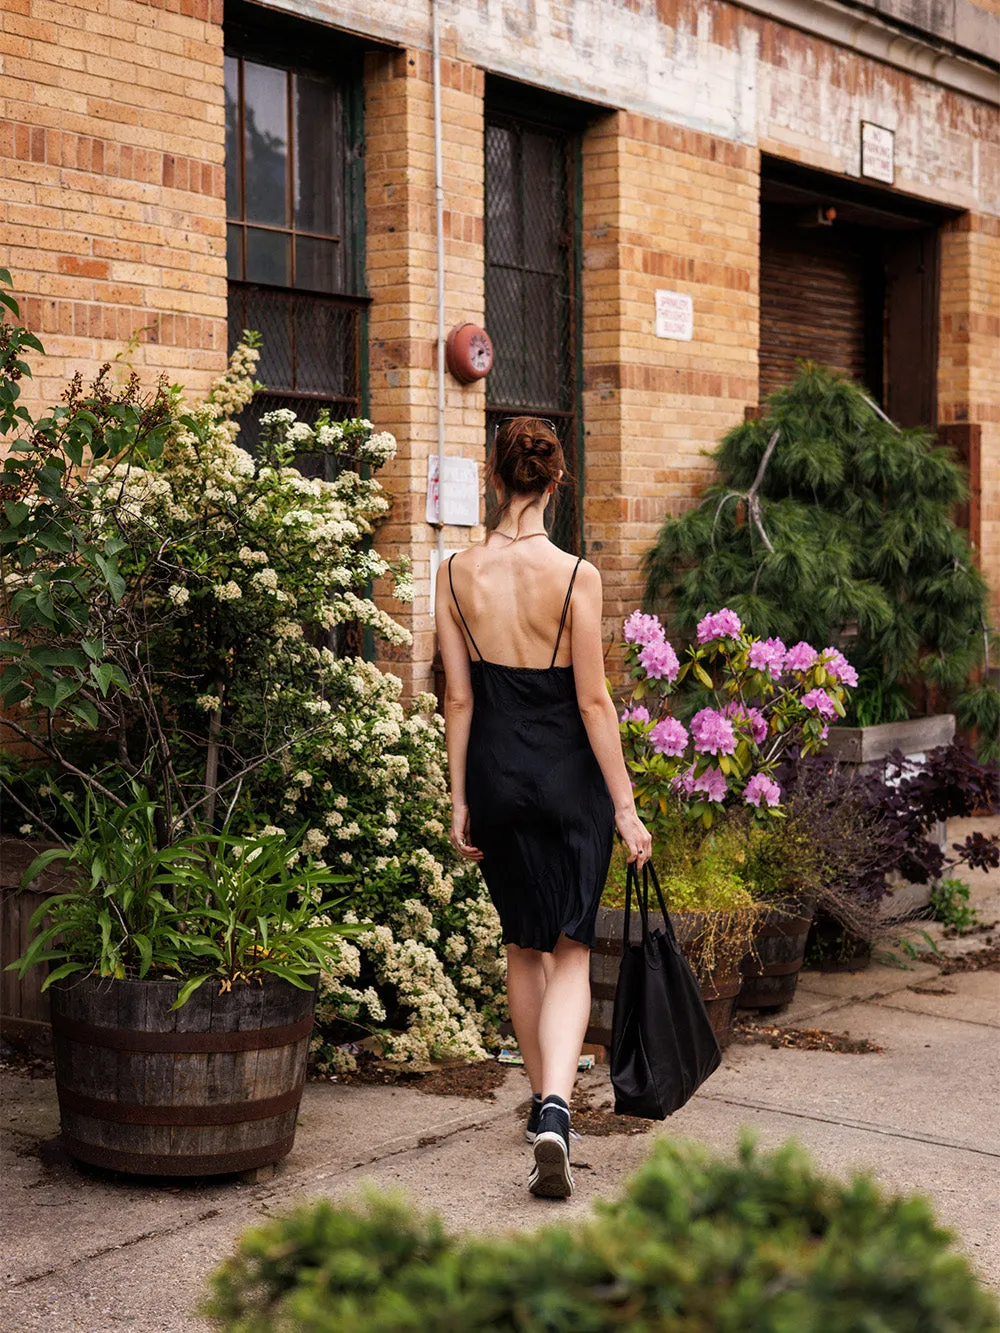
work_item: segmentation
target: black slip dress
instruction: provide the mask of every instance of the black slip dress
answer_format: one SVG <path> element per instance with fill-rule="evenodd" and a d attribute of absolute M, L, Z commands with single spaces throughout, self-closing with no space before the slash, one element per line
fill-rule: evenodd
<path fill-rule="evenodd" d="M 467 756 L 466 781 L 470 842 L 485 854 L 480 867 L 502 924 L 503 943 L 552 952 L 561 933 L 592 948 L 595 942 L 595 920 L 610 861 L 614 830 L 614 806 L 589 740 L 577 703 L 573 668 L 554 666 L 579 565 L 578 560 L 568 587 L 551 662 L 548 668 L 510 667 L 482 658 L 454 592 L 451 557 L 448 563 L 450 592 L 476 657 L 469 659 L 474 702 Z"/>

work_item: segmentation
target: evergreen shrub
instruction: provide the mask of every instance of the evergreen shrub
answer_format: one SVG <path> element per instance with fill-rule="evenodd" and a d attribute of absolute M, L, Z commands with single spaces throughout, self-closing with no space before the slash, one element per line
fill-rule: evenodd
<path fill-rule="evenodd" d="M 807 1156 L 792 1143 L 764 1156 L 745 1139 L 735 1160 L 721 1159 L 699 1145 L 663 1139 L 616 1202 L 601 1203 L 583 1223 L 500 1237 L 460 1239 L 446 1235 L 436 1217 L 417 1217 L 402 1201 L 372 1194 L 364 1208 L 322 1202 L 246 1233 L 233 1257 L 214 1274 L 208 1312 L 227 1333 L 479 1333 L 609 1333 L 613 1331 L 677 1333 L 994 1333 L 1000 1312 L 921 1197 L 887 1198 L 864 1176 L 844 1184 L 816 1174 Z"/>
<path fill-rule="evenodd" d="M 739 424 L 724 437 L 714 456 L 716 476 L 698 506 L 677 518 L 668 518 L 646 560 L 648 608 L 668 608 L 678 631 L 689 635 L 706 612 L 723 604 L 734 609 L 750 634 L 836 645 L 858 670 L 860 682 L 848 720 L 863 725 L 902 720 L 917 702 L 926 712 L 954 708 L 963 726 L 977 728 L 984 756 L 1000 755 L 1000 690 L 987 679 L 992 631 L 987 620 L 988 593 L 964 531 L 953 520 L 967 489 L 962 467 L 922 429 L 900 430 L 876 409 L 859 386 L 808 362 L 789 386 L 771 395 L 760 418 Z"/>

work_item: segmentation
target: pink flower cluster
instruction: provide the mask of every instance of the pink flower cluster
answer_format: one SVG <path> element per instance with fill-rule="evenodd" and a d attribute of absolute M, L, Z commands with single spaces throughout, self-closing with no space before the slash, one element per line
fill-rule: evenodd
<path fill-rule="evenodd" d="M 717 612 L 706 615 L 697 625 L 697 641 L 699 645 L 721 638 L 735 638 L 739 636 L 742 630 L 742 623 L 738 615 L 728 608 L 723 608 Z"/>
<path fill-rule="evenodd" d="M 737 747 L 733 724 L 723 714 L 712 708 L 704 708 L 695 715 L 691 723 L 691 730 L 696 750 L 704 753 L 732 755 Z"/>
<path fill-rule="evenodd" d="M 748 707 L 735 700 L 727 704 L 722 711 L 725 716 L 731 719 L 736 728 L 749 732 L 756 744 L 761 744 L 767 736 L 768 724 L 762 712 L 755 707 Z"/>
<path fill-rule="evenodd" d="M 809 710 L 818 712 L 820 716 L 829 719 L 837 716 L 837 711 L 833 701 L 825 690 L 817 688 L 806 693 L 801 700 L 802 706 Z"/>
<path fill-rule="evenodd" d="M 638 659 L 640 665 L 648 677 L 658 680 L 665 679 L 671 682 L 676 681 L 680 668 L 679 660 L 670 642 L 665 639 L 661 642 L 649 642 L 641 649 Z"/>
<path fill-rule="evenodd" d="M 667 717 L 658 722 L 650 731 L 649 738 L 653 748 L 661 754 L 670 757 L 678 757 L 683 754 L 689 739 L 689 734 L 685 727 L 677 720 L 671 717 Z"/>
<path fill-rule="evenodd" d="M 624 621 L 624 642 L 645 645 L 656 643 L 662 643 L 665 639 L 665 631 L 657 616 L 636 610 Z"/>
<path fill-rule="evenodd" d="M 821 659 L 826 669 L 833 679 L 846 686 L 852 688 L 856 687 L 858 683 L 858 677 L 857 672 L 840 651 L 831 646 L 824 650 Z"/>
<path fill-rule="evenodd" d="M 802 641 L 787 651 L 784 664 L 785 670 L 806 671 L 815 664 L 818 658 L 818 653 L 812 646 Z"/>
<path fill-rule="evenodd" d="M 699 776 L 695 777 L 695 769 L 693 765 L 686 772 L 675 777 L 672 781 L 673 790 L 682 791 L 690 797 L 700 793 L 704 794 L 709 801 L 722 802 L 727 794 L 727 786 L 725 776 L 718 767 L 709 767 Z"/>
<path fill-rule="evenodd" d="M 635 705 L 631 709 L 626 708 L 620 716 L 620 722 L 625 723 L 631 721 L 635 722 L 646 723 L 650 721 L 650 715 L 648 710 L 642 705 Z"/>
<path fill-rule="evenodd" d="M 747 804 L 758 806 L 758 809 L 764 801 L 770 807 L 775 807 L 779 805 L 781 796 L 781 790 L 778 784 L 765 774 L 757 773 L 751 777 L 744 789 L 744 797 Z"/>
<path fill-rule="evenodd" d="M 755 670 L 768 672 L 773 678 L 777 678 L 784 668 L 786 655 L 785 643 L 779 638 L 773 637 L 767 639 L 754 642 L 750 648 L 749 659 L 750 666 Z"/>

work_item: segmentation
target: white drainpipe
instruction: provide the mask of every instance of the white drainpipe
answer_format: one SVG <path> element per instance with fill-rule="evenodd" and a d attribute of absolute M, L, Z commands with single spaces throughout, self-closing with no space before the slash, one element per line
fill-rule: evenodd
<path fill-rule="evenodd" d="M 437 550 L 440 563 L 444 555 L 444 526 L 443 521 L 444 499 L 445 443 L 445 287 L 444 206 L 441 107 L 440 46 L 438 0 L 430 0 L 432 52 L 435 191 L 437 259 L 437 428 L 439 519 L 437 533 Z"/>

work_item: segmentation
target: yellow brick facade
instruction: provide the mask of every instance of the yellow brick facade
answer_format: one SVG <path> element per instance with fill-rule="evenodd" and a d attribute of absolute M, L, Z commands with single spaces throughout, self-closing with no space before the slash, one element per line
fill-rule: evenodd
<path fill-rule="evenodd" d="M 994 589 L 1000 589 L 1000 133 L 996 106 L 720 0 L 639 0 L 619 11 L 622 60 L 586 36 L 600 4 L 571 4 L 578 23 L 541 28 L 538 2 L 519 22 L 503 73 L 520 63 L 525 80 L 599 103 L 581 137 L 583 540 L 606 582 L 606 638 L 641 595 L 641 559 L 664 516 L 690 503 L 708 475 L 704 452 L 758 400 L 761 153 L 856 178 L 859 116 L 895 127 L 900 189 L 964 211 L 942 230 L 938 419 L 982 425 L 981 561 Z M 135 339 L 134 365 L 203 391 L 224 363 L 226 351 L 225 162 L 222 0 L 5 0 L 0 21 L 0 176 L 0 263 L 13 271 L 27 322 L 47 347 L 28 401 L 51 403 L 74 370 L 89 374 Z M 378 541 L 387 554 L 406 553 L 414 563 L 416 600 L 408 609 L 384 602 L 413 632 L 415 646 L 390 662 L 410 692 L 430 686 L 435 637 L 429 613 L 431 553 L 437 540 L 424 515 L 427 458 L 437 449 L 436 250 L 432 73 L 424 14 L 395 0 L 367 8 L 315 0 L 308 14 L 370 41 L 363 61 L 370 416 L 399 439 L 399 455 L 383 475 L 395 505 Z M 444 29 L 442 76 L 446 330 L 461 320 L 484 322 L 484 114 L 496 15 L 470 3 L 454 7 Z M 446 452 L 483 460 L 486 445 L 484 384 L 462 385 L 446 378 Z M 654 293 L 662 287 L 692 296 L 695 322 L 690 343 L 654 337 Z M 480 528 L 446 530 L 447 549 L 481 537 Z M 652 49 L 665 51 L 667 77 L 655 78 Z"/>

